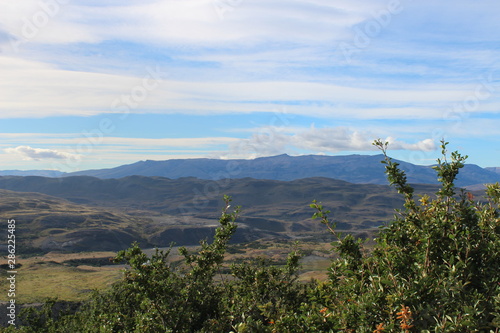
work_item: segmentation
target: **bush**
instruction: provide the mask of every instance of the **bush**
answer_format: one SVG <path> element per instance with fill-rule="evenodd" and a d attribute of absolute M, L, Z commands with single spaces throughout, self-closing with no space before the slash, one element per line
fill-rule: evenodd
<path fill-rule="evenodd" d="M 458 196 L 453 183 L 466 158 L 455 152 L 451 154 L 451 161 L 447 161 L 446 142 L 442 142 L 443 160 L 439 160 L 435 168 L 442 186 L 433 199 L 426 195 L 415 201 L 412 188 L 406 181 L 406 176 L 386 154 L 387 144 L 377 140 L 375 144 L 384 152 L 388 179 L 405 198 L 404 210 L 399 213 L 391 224 L 381 230 L 374 251 L 368 255 L 363 255 L 361 241 L 337 233 L 322 206 L 314 202 L 312 206 L 318 210 L 314 217 L 318 217 L 339 240 L 334 246 L 342 259 L 333 262 L 330 272 L 330 281 L 317 292 L 333 328 L 361 332 L 402 330 L 406 332 L 492 332 L 500 328 L 499 302 L 500 298 L 500 221 L 499 216 L 500 184 L 488 185 L 486 192 L 489 203 L 483 204 L 475 202 L 472 195 L 461 190 Z"/>

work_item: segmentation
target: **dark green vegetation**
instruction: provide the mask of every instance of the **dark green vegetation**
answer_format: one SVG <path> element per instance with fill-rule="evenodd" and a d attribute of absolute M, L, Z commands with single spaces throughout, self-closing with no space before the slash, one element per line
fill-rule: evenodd
<path fill-rule="evenodd" d="M 445 142 L 443 144 L 443 158 L 435 167 L 441 186 L 433 196 L 417 196 L 406 181 L 406 176 L 391 159 L 386 158 L 385 163 L 389 180 L 403 197 L 404 207 L 390 224 L 380 231 L 375 248 L 370 252 L 364 251 L 363 240 L 340 232 L 321 204 L 315 202 L 310 206 L 317 211 L 314 215 L 337 240 L 331 244 L 339 257 L 331 261 L 328 281 L 322 282 L 298 283 L 297 278 L 300 250 L 292 250 L 284 266 L 271 265 L 262 259 L 226 267 L 223 263 L 229 240 L 235 231 L 238 209 L 232 212 L 227 198 L 212 243 L 203 242 L 200 250 L 194 253 L 181 248 L 184 264 L 177 266 L 168 265 L 169 252 L 158 251 L 149 257 L 136 245 L 118 254 L 116 260 L 126 260 L 130 266 L 122 280 L 109 291 L 97 293 L 75 313 L 52 321 L 50 314 L 30 314 L 32 327 L 22 328 L 27 332 L 109 332 L 408 332 L 499 332 L 500 325 L 500 184 L 490 185 L 486 189 L 487 201 L 479 204 L 468 192 L 457 192 L 453 182 L 465 159 L 457 153 L 452 153 L 450 161 L 446 160 Z M 229 271 L 232 278 L 216 278 L 221 271 Z M 385 154 L 386 144 L 375 142 Z"/>

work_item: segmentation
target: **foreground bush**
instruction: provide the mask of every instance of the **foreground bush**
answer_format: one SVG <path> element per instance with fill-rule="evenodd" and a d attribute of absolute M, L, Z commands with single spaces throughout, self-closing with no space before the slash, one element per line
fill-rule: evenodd
<path fill-rule="evenodd" d="M 387 144 L 375 141 L 385 156 L 386 171 L 389 181 L 405 198 L 404 209 L 398 212 L 394 220 L 380 231 L 373 251 L 369 252 L 363 248 L 363 241 L 337 232 L 335 226 L 320 203 L 313 202 L 314 214 L 338 240 L 331 244 L 340 257 L 332 261 L 328 280 L 323 282 L 299 283 L 297 277 L 300 256 L 298 251 L 292 251 L 284 268 L 272 266 L 264 259 L 231 267 L 232 280 L 214 279 L 220 272 L 228 242 L 235 230 L 238 210 L 231 212 L 228 197 L 212 244 L 202 242 L 200 251 L 193 255 L 181 247 L 185 265 L 174 268 L 166 263 L 170 251 L 158 251 L 149 259 L 137 245 L 119 253 L 116 260 L 125 260 L 130 266 L 123 279 L 109 291 L 98 293 L 76 313 L 53 321 L 48 314 L 30 315 L 32 326 L 21 328 L 26 332 L 394 332 L 498 332 L 500 328 L 500 184 L 488 185 L 486 192 L 487 202 L 476 202 L 470 193 L 455 190 L 454 181 L 466 158 L 454 152 L 447 161 L 446 142 L 442 143 L 443 157 L 435 168 L 442 186 L 436 194 L 415 197 L 403 171 L 386 154 Z"/>
<path fill-rule="evenodd" d="M 425 332 L 496 332 L 500 326 L 500 225 L 499 213 L 500 188 L 498 184 L 488 186 L 486 191 L 488 202 L 484 204 L 476 202 L 471 194 L 463 191 L 457 194 L 453 183 L 465 159 L 457 153 L 451 153 L 451 161 L 446 160 L 446 142 L 442 145 L 443 157 L 435 168 L 441 183 L 441 188 L 432 199 L 426 195 L 415 201 L 412 187 L 407 184 L 405 175 L 386 154 L 387 145 L 377 140 L 376 145 L 383 151 L 389 180 L 405 198 L 404 210 L 399 212 L 394 221 L 380 231 L 375 249 L 370 255 L 364 255 L 360 242 L 349 236 L 338 235 L 320 204 L 312 204 L 317 210 L 316 214 L 338 239 L 335 247 L 342 259 L 332 262 L 329 282 L 319 286 L 316 291 L 318 299 L 324 307 L 324 316 L 334 330 L 350 330 L 357 332 L 386 331 Z"/>

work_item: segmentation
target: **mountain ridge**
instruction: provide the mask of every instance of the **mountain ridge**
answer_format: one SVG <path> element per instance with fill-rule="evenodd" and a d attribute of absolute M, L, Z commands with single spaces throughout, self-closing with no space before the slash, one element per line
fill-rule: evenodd
<path fill-rule="evenodd" d="M 85 175 L 104 179 L 113 178 L 120 178 L 135 175 L 150 177 L 155 176 L 176 179 L 186 177 L 193 177 L 210 180 L 251 178 L 288 181 L 306 178 L 321 177 L 343 180 L 351 183 L 362 184 L 388 184 L 384 171 L 384 166 L 381 162 L 384 158 L 383 154 L 373 155 L 346 155 L 338 156 L 312 155 L 290 156 L 285 154 L 268 157 L 262 157 L 250 160 L 238 159 L 230 159 L 226 160 L 205 158 L 191 159 L 179 159 L 160 161 L 148 160 L 120 166 L 115 168 L 82 171 L 65 174 L 64 176 L 76 176 Z M 485 169 L 473 164 L 466 164 L 457 178 L 456 186 L 469 186 L 500 181 L 500 174 L 492 170 Z M 406 173 L 410 183 L 416 183 L 437 184 L 436 172 L 429 166 L 416 165 L 402 161 L 395 160 Z"/>
<path fill-rule="evenodd" d="M 215 159 L 207 158 L 158 160 L 147 160 L 105 169 L 95 169 L 66 173 L 48 170 L 16 171 L 0 171 L 0 176 L 10 175 L 55 177 L 88 176 L 104 179 L 117 179 L 130 176 L 161 177 L 176 179 L 188 177 L 210 180 L 251 178 L 288 181 L 305 178 L 322 177 L 343 180 L 351 183 L 362 184 L 377 184 L 384 185 L 388 183 L 384 173 L 384 166 L 381 162 L 384 158 L 383 154 L 373 155 L 361 155 L 357 154 L 336 156 L 318 155 L 310 155 L 292 156 L 284 154 L 273 156 L 256 158 L 251 160 L 239 159 Z M 456 182 L 456 186 L 480 186 L 486 183 L 500 182 L 500 168 L 491 167 L 483 168 L 473 164 L 466 164 L 460 172 Z M 406 173 L 409 183 L 438 184 L 432 165 L 428 166 L 417 165 L 402 161 L 395 160 Z"/>

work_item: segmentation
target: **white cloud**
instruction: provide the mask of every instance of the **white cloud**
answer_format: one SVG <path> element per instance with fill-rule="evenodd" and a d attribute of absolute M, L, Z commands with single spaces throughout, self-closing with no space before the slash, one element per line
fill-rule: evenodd
<path fill-rule="evenodd" d="M 29 160 L 33 160 L 37 161 L 42 160 L 55 160 L 80 159 L 81 155 L 64 152 L 50 149 L 34 148 L 27 146 L 17 146 L 19 147 L 3 149 L 8 154 L 15 154 L 19 155 L 23 158 Z"/>
<path fill-rule="evenodd" d="M 268 156 L 286 153 L 293 153 L 299 151 L 306 151 L 312 154 L 323 153 L 353 152 L 354 151 L 359 152 L 372 151 L 376 149 L 372 144 L 374 140 L 378 138 L 373 132 L 367 131 L 360 131 L 345 127 L 315 128 L 313 125 L 311 128 L 291 133 L 285 128 L 271 127 L 262 128 L 248 139 L 242 139 L 230 145 L 230 149 L 228 153 L 223 153 L 219 156 L 226 158 L 253 158 L 261 156 Z M 388 136 L 384 141 L 390 142 L 391 149 L 396 150 L 401 150 L 434 151 L 436 146 L 433 139 L 425 139 L 415 143 L 408 143 Z"/>
<path fill-rule="evenodd" d="M 432 139 L 425 139 L 416 143 L 408 143 L 400 141 L 392 137 L 389 137 L 384 140 L 389 143 L 392 150 L 403 150 L 422 151 L 427 152 L 436 150 L 437 147 L 435 141 Z"/>
<path fill-rule="evenodd" d="M 74 154 L 79 154 L 78 147 L 82 147 L 81 150 L 91 150 L 87 146 L 92 146 L 97 149 L 97 147 L 111 147 L 115 149 L 148 149 L 146 148 L 157 149 L 162 147 L 179 148 L 183 148 L 193 147 L 195 148 L 229 144 L 239 139 L 228 137 L 212 137 L 190 138 L 151 138 L 119 137 L 107 136 L 100 132 L 90 132 L 86 134 L 78 133 L 52 134 L 34 133 L 22 133 L 18 134 L 4 133 L 0 133 L 0 138 L 3 143 L 7 142 L 11 144 L 14 142 L 36 142 L 41 145 L 57 146 L 69 150 L 73 147 Z M 26 146 L 22 145 L 23 150 Z"/>

